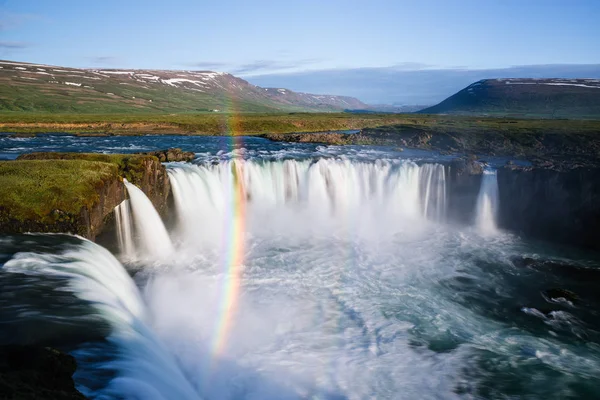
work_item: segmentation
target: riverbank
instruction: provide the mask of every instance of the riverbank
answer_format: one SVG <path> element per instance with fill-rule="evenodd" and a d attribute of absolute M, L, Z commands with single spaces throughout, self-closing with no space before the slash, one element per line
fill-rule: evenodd
<path fill-rule="evenodd" d="M 133 114 L 90 115 L 66 114 L 46 114 L 0 113 L 0 132 L 24 135 L 59 132 L 85 136 L 165 134 L 194 135 L 249 135 L 290 134 L 355 130 L 362 130 L 363 140 L 373 144 L 388 134 L 419 132 L 452 135 L 457 133 L 482 134 L 497 132 L 516 135 L 546 133 L 570 134 L 577 133 L 582 134 L 600 132 L 600 120 L 525 119 L 411 114 L 372 114 L 326 113 L 252 114 Z"/>
<path fill-rule="evenodd" d="M 41 133 L 59 132 L 85 136 L 161 134 L 202 135 L 252 135 L 266 133 L 279 133 L 354 130 L 398 123 L 407 119 L 406 115 L 394 114 L 309 113 L 269 114 L 218 114 L 214 113 L 194 114 L 131 114 L 89 115 L 67 114 L 40 114 L 0 113 L 0 132 L 12 133 L 22 135 L 30 135 Z"/>
<path fill-rule="evenodd" d="M 363 129 L 357 134 L 352 135 L 313 133 L 279 134 L 275 133 L 260 135 L 265 138 L 274 141 L 304 143 L 308 142 L 336 145 L 378 145 L 436 151 L 448 154 L 457 154 L 483 156 L 500 156 L 526 159 L 532 162 L 534 166 L 547 169 L 562 170 L 584 167 L 600 167 L 600 121 L 566 120 L 529 120 L 489 119 L 454 117 L 443 117 L 433 120 L 430 115 L 425 124 L 416 120 L 406 123 Z"/>
<path fill-rule="evenodd" d="M 102 231 L 105 225 L 112 217 L 114 208 L 127 198 L 123 183 L 124 178 L 142 189 L 160 213 L 166 209 L 170 186 L 165 167 L 160 162 L 171 161 L 189 161 L 194 155 L 175 149 L 169 150 L 130 155 L 120 154 L 70 153 L 56 153 L 52 152 L 24 154 L 14 161 L 0 161 L 0 185 L 3 189 L 0 195 L 0 223 L 2 233 L 45 232 L 77 234 L 92 240 Z"/>

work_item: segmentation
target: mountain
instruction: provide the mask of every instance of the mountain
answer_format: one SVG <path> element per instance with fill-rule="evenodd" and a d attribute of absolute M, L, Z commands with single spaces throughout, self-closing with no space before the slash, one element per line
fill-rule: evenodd
<path fill-rule="evenodd" d="M 188 112 L 221 111 L 262 112 L 319 111 L 338 111 L 346 109 L 365 109 L 367 105 L 352 97 L 301 93 L 281 88 L 261 88 L 228 73 L 205 71 L 127 70 L 103 69 L 80 69 L 6 61 L 0 61 L 0 111 L 104 113 L 127 112 Z"/>
<path fill-rule="evenodd" d="M 600 78 L 600 64 L 548 64 L 546 65 L 529 65 L 490 69 L 471 69 L 464 67 L 438 69 L 433 66 L 423 69 L 410 69 L 402 65 L 383 67 L 357 68 L 326 70 L 313 70 L 291 73 L 268 74 L 245 77 L 253 84 L 266 87 L 287 87 L 294 90 L 312 93 L 333 93 L 356 97 L 369 104 L 431 105 L 436 104 L 472 83 L 483 79 L 506 78 L 564 78 L 568 79 L 579 78 Z"/>
<path fill-rule="evenodd" d="M 514 115 L 561 118 L 600 118 L 600 79 L 524 79 L 512 78 L 510 79 L 487 79 L 476 82 L 436 105 L 419 111 L 421 113 L 433 114 L 494 115 Z"/>

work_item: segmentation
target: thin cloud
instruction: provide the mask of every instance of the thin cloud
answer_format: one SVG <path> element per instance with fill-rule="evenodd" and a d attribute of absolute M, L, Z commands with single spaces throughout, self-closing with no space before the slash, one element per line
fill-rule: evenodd
<path fill-rule="evenodd" d="M 283 71 L 296 69 L 324 61 L 320 59 L 303 59 L 305 60 L 288 61 L 284 62 L 273 60 L 259 60 L 234 67 L 231 71 L 233 73 L 243 75 L 255 75 L 274 72 L 275 71 Z"/>
<path fill-rule="evenodd" d="M 4 41 L 0 41 L 0 49 L 11 50 L 15 50 L 24 49 L 30 47 L 30 44 L 25 42 Z"/>
<path fill-rule="evenodd" d="M 216 61 L 208 61 L 206 62 L 202 62 L 188 63 L 184 64 L 185 66 L 194 68 L 205 69 L 211 69 L 227 67 L 228 66 L 232 64 Z"/>
<path fill-rule="evenodd" d="M 417 70 L 430 69 L 435 67 L 435 65 L 428 64 L 419 62 L 412 62 L 408 61 L 410 62 L 404 62 L 396 64 L 393 67 L 394 69 L 406 71 L 413 71 Z"/>
<path fill-rule="evenodd" d="M 94 65 L 112 65 L 117 64 L 119 60 L 117 57 L 111 56 L 95 56 L 93 57 L 89 57 L 90 62 Z"/>

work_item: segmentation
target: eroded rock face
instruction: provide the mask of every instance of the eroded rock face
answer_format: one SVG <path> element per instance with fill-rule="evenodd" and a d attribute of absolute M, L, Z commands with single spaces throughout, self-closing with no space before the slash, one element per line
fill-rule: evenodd
<path fill-rule="evenodd" d="M 0 209 L 1 231 L 5 233 L 40 232 L 60 232 L 77 234 L 92 240 L 103 230 L 106 223 L 111 220 L 114 208 L 128 197 L 122 181 L 124 178 L 140 188 L 149 198 L 159 213 L 164 213 L 167 207 L 167 201 L 170 191 L 170 184 L 167 172 L 165 168 L 157 157 L 150 155 L 139 155 L 133 154 L 123 155 L 113 154 L 109 155 L 85 153 L 34 153 L 21 156 L 20 160 L 41 160 L 50 159 L 85 160 L 110 163 L 118 165 L 118 174 L 96 186 L 97 197 L 86 206 L 81 208 L 79 212 L 66 212 L 62 210 L 52 210 L 53 216 L 52 223 L 45 223 L 35 220 L 28 220 L 22 221 L 3 219 Z M 168 160 L 181 160 L 193 158 L 193 153 L 185 153 L 178 149 L 170 149 L 162 152 Z"/>
<path fill-rule="evenodd" d="M 74 358 L 55 349 L 33 346 L 8 345 L 10 346 L 0 346 L 0 399 L 20 399 L 25 400 L 32 399 L 52 399 L 63 400 L 86 399 L 75 387 L 72 376 L 76 369 L 76 363 Z"/>
<path fill-rule="evenodd" d="M 454 160 L 446 167 L 446 174 L 448 182 L 448 216 L 452 221 L 467 225 L 472 223 L 475 218 L 474 212 L 481 183 L 483 168 L 483 164 L 478 161 L 476 157 L 473 155 Z"/>
<path fill-rule="evenodd" d="M 142 162 L 142 173 L 131 179 L 129 181 L 139 187 L 149 198 L 159 213 L 163 213 L 165 210 L 167 205 L 167 201 L 170 191 L 170 183 L 166 169 L 156 157 L 150 157 Z M 111 210 L 121 202 L 122 200 L 113 206 Z"/>

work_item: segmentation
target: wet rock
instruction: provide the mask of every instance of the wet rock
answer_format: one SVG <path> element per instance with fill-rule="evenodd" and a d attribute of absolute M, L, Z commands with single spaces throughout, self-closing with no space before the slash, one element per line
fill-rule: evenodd
<path fill-rule="evenodd" d="M 451 169 L 455 175 L 481 175 L 483 172 L 483 163 L 479 162 L 474 154 L 469 156 L 458 159 L 452 161 L 450 165 Z"/>
<path fill-rule="evenodd" d="M 20 399 L 24 400 L 35 399 L 47 399 L 68 400 L 85 398 L 75 387 L 72 376 L 76 368 L 76 363 L 73 357 L 51 348 L 13 345 L 9 346 L 0 346 L 0 399 Z"/>
<path fill-rule="evenodd" d="M 551 302 L 560 303 L 565 303 L 569 305 L 573 305 L 577 303 L 579 299 L 578 295 L 570 290 L 558 288 L 552 288 L 546 290 L 542 292 L 542 296 L 547 300 Z"/>
<path fill-rule="evenodd" d="M 499 169 L 497 173 L 499 204 L 497 223 L 500 228 L 519 233 L 533 238 L 594 249 L 600 249 L 597 233 L 600 229 L 600 182 L 598 178 L 599 169 L 589 169 L 581 168 L 565 171 L 552 170 L 548 163 L 547 168 L 506 166 Z"/>
<path fill-rule="evenodd" d="M 196 155 L 192 152 L 185 152 L 178 148 L 169 148 L 171 149 L 141 153 L 139 154 L 154 156 L 158 158 L 160 162 L 189 162 L 193 160 Z"/>
<path fill-rule="evenodd" d="M 585 282 L 594 281 L 600 279 L 600 266 L 594 266 L 571 264 L 554 260 L 540 259 L 536 259 L 528 257 L 514 257 L 511 261 L 517 267 L 529 268 L 541 272 L 546 272 L 556 276 L 573 280 L 579 282 Z"/>

